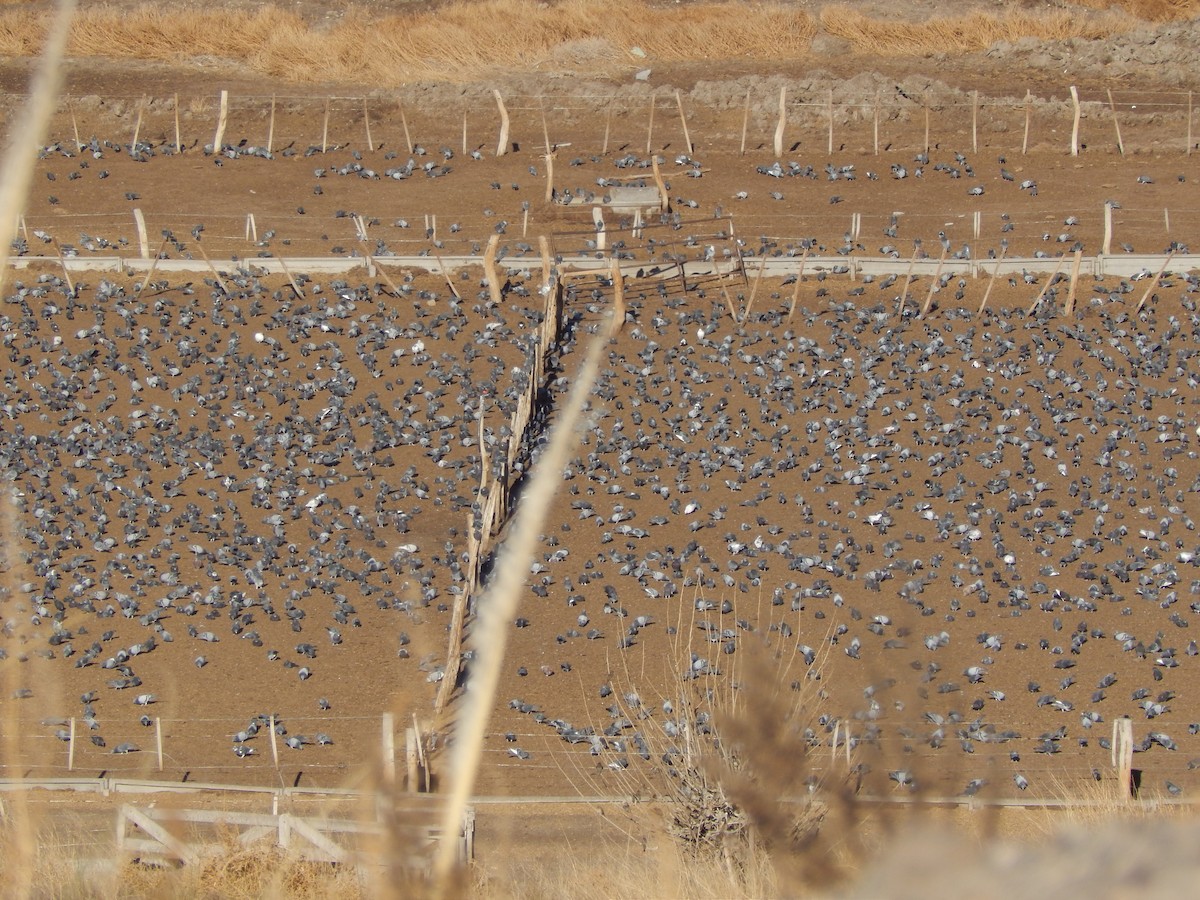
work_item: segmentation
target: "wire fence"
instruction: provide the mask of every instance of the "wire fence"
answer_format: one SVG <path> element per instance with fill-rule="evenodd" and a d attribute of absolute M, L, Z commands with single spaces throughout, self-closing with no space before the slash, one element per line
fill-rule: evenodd
<path fill-rule="evenodd" d="M 544 152 L 558 140 L 555 133 L 570 128 L 572 154 L 638 148 L 705 154 L 774 149 L 776 157 L 795 149 L 837 151 L 856 146 L 878 154 L 899 150 L 924 150 L 942 144 L 974 152 L 1026 153 L 1032 148 L 1121 153 L 1157 148 L 1189 155 L 1195 147 L 1192 91 L 1080 90 L 1068 85 L 1039 96 L 1013 85 L 988 95 L 938 86 L 915 94 L 891 84 L 865 96 L 860 87 L 833 83 L 823 90 L 779 78 L 745 88 L 735 84 L 683 93 L 670 87 L 620 87 L 610 93 L 503 94 L 481 87 L 438 96 L 374 92 L 356 96 L 340 94 L 213 95 L 177 93 L 168 98 L 114 94 L 99 98 L 66 98 L 53 133 L 58 142 L 89 142 L 93 137 L 78 128 L 80 114 L 96 114 L 126 126 L 131 147 L 141 138 L 185 152 L 247 145 L 269 154 L 288 147 L 303 152 L 349 147 L 371 150 L 385 146 L 408 153 L 416 146 L 460 149 L 462 153 Z"/>

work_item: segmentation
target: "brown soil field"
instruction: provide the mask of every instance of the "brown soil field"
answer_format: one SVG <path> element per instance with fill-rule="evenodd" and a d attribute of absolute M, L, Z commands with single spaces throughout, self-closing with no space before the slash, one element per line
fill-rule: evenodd
<path fill-rule="evenodd" d="M 1188 120 L 1195 66 L 1145 63 L 1150 46 L 1194 44 L 1195 25 L 1186 21 L 1103 42 L 1007 46 L 959 57 L 863 57 L 828 38 L 803 62 L 664 63 L 635 57 L 600 73 L 501 73 L 485 82 L 413 84 L 397 91 L 276 81 L 219 61 L 204 68 L 72 59 L 15 253 L 38 261 L 12 271 L 0 316 L 0 451 L 15 499 L 6 523 L 10 589 L 3 601 L 7 685 L 0 718 L 22 747 L 4 776 L 64 776 L 69 752 L 60 732 L 75 718 L 74 773 L 282 785 L 359 784 L 377 760 L 381 714 L 430 722 L 481 471 L 501 454 L 542 311 L 540 237 L 560 256 L 598 255 L 591 203 L 613 184 L 653 184 L 650 157 L 659 157 L 672 209 L 639 232 L 610 214 L 608 244 L 628 266 L 626 324 L 610 344 L 580 445 L 561 482 L 511 637 L 477 791 L 486 795 L 652 794 L 661 789 L 684 714 L 737 705 L 739 738 L 777 725 L 753 721 L 804 697 L 811 771 L 843 775 L 828 753 L 835 728 L 854 745 L 852 778 L 866 793 L 1050 797 L 1071 783 L 1110 776 L 1113 721 L 1131 716 L 1143 793 L 1193 797 L 1200 744 L 1195 616 L 1200 607 L 1196 385 L 1200 320 L 1189 250 L 1200 222 L 1200 180 Z M 534 462 L 586 346 L 613 300 L 609 279 L 573 280 L 525 465 Z M 496 306 L 476 265 L 442 276 L 412 265 L 323 276 L 290 261 L 315 257 L 475 255 L 498 233 L 507 289 Z M 190 273 L 84 272 L 69 289 L 53 255 L 138 257 L 134 208 L 144 214 L 152 252 L 197 263 Z M 1113 254 L 1174 254 L 1161 278 L 1082 274 L 1065 313 L 1072 251 L 1100 255 L 1106 203 L 1113 209 Z M 704 256 L 744 258 L 746 277 L 678 279 L 675 262 Z M 949 262 L 981 261 L 975 273 L 905 281 L 911 257 L 938 258 L 946 242 Z M 847 268 L 760 277 L 759 263 L 809 255 L 843 257 Z M 996 257 L 1060 260 L 1062 282 L 1041 271 L 989 277 Z M 0 67 L 11 122 L 29 66 L 12 59 Z M 233 736 L 270 716 L 284 725 L 276 766 L 265 734 Z M 512 115 L 512 147 L 497 156 L 497 88 Z M 1083 98 L 1079 154 L 1071 155 L 1070 84 Z M 781 87 L 790 102 L 782 157 L 772 150 Z M 265 257 L 288 259 L 298 287 L 254 267 Z M 892 276 L 863 276 L 853 260 L 892 256 Z M 219 90 L 233 101 L 221 147 L 213 148 Z M 554 146 L 555 203 L 547 204 L 546 137 Z M 162 719 L 165 767 L 156 771 L 153 719 Z M 201 243 L 226 283 L 223 291 L 198 252 Z"/>

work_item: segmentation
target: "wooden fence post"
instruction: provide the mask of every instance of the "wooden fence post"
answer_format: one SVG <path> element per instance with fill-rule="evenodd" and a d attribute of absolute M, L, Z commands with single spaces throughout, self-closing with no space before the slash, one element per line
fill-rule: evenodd
<path fill-rule="evenodd" d="M 149 259 L 149 248 L 147 232 L 144 216 L 140 208 L 134 208 L 132 211 L 138 236 L 140 257 L 143 259 Z"/>
<path fill-rule="evenodd" d="M 157 768 L 159 772 L 162 772 L 164 767 L 163 752 L 163 740 L 161 724 L 161 717 L 155 716 L 155 736 L 156 746 Z"/>
<path fill-rule="evenodd" d="M 924 95 L 924 140 L 922 150 L 927 155 L 930 147 L 930 108 L 928 91 Z"/>
<path fill-rule="evenodd" d="M 383 712 L 381 719 L 381 743 L 382 767 L 385 786 L 389 790 L 394 788 L 396 775 L 395 746 L 395 720 L 392 712 Z"/>
<path fill-rule="evenodd" d="M 829 87 L 827 98 L 828 132 L 828 153 L 832 155 L 834 148 L 834 117 L 833 94 L 833 89 Z"/>
<path fill-rule="evenodd" d="M 146 102 L 145 96 L 143 97 L 138 106 L 137 114 L 130 144 L 130 152 L 135 154 L 143 118 Z"/>
<path fill-rule="evenodd" d="M 1073 120 L 1071 140 L 1071 156 L 1077 156 L 1079 152 L 1079 135 L 1081 116 L 1081 107 L 1076 86 L 1070 85 L 1070 91 L 1073 108 Z"/>
<path fill-rule="evenodd" d="M 329 123 L 331 98 L 328 95 L 325 100 L 322 131 L 321 148 L 321 152 L 324 153 L 327 151 L 328 141 L 328 129 Z"/>
<path fill-rule="evenodd" d="M 1115 720 L 1113 724 L 1112 757 L 1113 766 L 1118 770 L 1118 780 L 1122 797 L 1126 800 L 1134 798 L 1134 788 L 1132 774 L 1133 740 L 1132 733 L 1132 720 L 1126 716 Z"/>
<path fill-rule="evenodd" d="M 1186 148 L 1186 155 L 1191 155 L 1193 142 L 1192 139 L 1193 103 L 1193 93 L 1189 89 L 1187 97 L 1187 101 Z"/>
<path fill-rule="evenodd" d="M 374 147 L 371 129 L 368 105 L 368 98 L 364 95 L 363 102 L 363 110 L 365 131 L 366 133 L 367 148 L 369 152 L 374 152 Z"/>
<path fill-rule="evenodd" d="M 652 150 L 653 131 L 656 106 L 656 97 L 652 92 L 648 121 L 648 127 L 646 149 L 646 153 L 650 154 Z"/>
<path fill-rule="evenodd" d="M 1082 249 L 1075 249 L 1070 276 L 1068 295 L 1064 308 L 1064 313 L 1070 316 L 1074 311 L 1076 296 L 1077 282 L 1081 265 L 1082 255 Z"/>
<path fill-rule="evenodd" d="M 614 337 L 620 333 L 624 325 L 627 310 L 625 296 L 623 278 L 618 258 L 612 257 L 610 264 L 610 273 L 613 284 L 614 300 L 610 336 Z"/>
<path fill-rule="evenodd" d="M 223 89 L 220 93 L 219 109 L 218 120 L 213 145 L 213 150 L 214 154 L 219 154 L 221 150 L 227 123 L 228 113 L 228 90 Z"/>
<path fill-rule="evenodd" d="M 1055 281 L 1061 270 L 1064 259 L 1064 257 L 1059 257 L 1055 268 L 1027 310 L 1027 315 L 1032 315 L 1034 311 L 1041 302 Z"/>
<path fill-rule="evenodd" d="M 745 154 L 747 136 L 750 111 L 751 90 L 748 87 L 745 99 L 743 121 L 739 155 L 744 156 Z"/>
<path fill-rule="evenodd" d="M 1123 157 L 1125 154 L 1125 150 L 1122 138 L 1119 122 L 1111 89 L 1107 89 L 1107 95 L 1110 104 L 1119 152 Z"/>
<path fill-rule="evenodd" d="M 786 121 L 786 85 L 780 87 L 779 111 L 779 115 L 774 136 L 774 150 L 776 159 L 781 159 L 783 155 L 783 140 Z"/>
<path fill-rule="evenodd" d="M 971 94 L 972 119 L 971 124 L 972 152 L 977 154 L 978 150 L 977 134 L 978 112 L 978 90 L 973 90 Z"/>
<path fill-rule="evenodd" d="M 462 121 L 462 152 L 464 156 L 468 153 L 468 131 L 467 108 L 464 107 Z"/>
<path fill-rule="evenodd" d="M 928 294 L 920 312 L 920 318 L 924 318 L 931 309 L 933 298 L 940 285 L 941 275 L 948 252 L 947 246 L 943 245 L 942 251 Z"/>
<path fill-rule="evenodd" d="M 418 775 L 419 769 L 418 765 L 417 738 L 415 728 L 408 727 L 405 734 L 406 744 L 406 768 L 407 780 L 406 785 L 408 793 L 419 793 Z"/>
<path fill-rule="evenodd" d="M 680 91 L 676 88 L 675 95 L 679 114 L 684 135 L 686 152 L 689 154 L 693 152 L 694 148 L 691 141 L 685 114 L 682 102 Z"/>
<path fill-rule="evenodd" d="M 269 718 L 269 734 L 272 758 L 274 766 L 278 769 L 279 763 L 277 737 L 275 727 L 276 723 L 273 713 Z"/>
<path fill-rule="evenodd" d="M 983 313 L 990 295 L 999 273 L 1001 265 L 1006 253 L 1007 247 L 1002 247 L 1000 255 L 997 258 L 996 263 L 978 310 L 979 315 Z"/>
<path fill-rule="evenodd" d="M 414 145 L 412 141 L 406 116 L 402 102 L 398 100 L 397 104 L 401 119 L 402 127 L 404 132 L 406 145 L 406 152 L 410 153 L 414 150 Z"/>
<path fill-rule="evenodd" d="M 68 753 L 68 771 L 73 771 L 76 733 L 76 718 L 71 716 L 69 724 Z"/>
<path fill-rule="evenodd" d="M 501 285 L 496 267 L 496 257 L 499 238 L 499 234 L 492 234 L 488 241 L 483 259 L 486 280 L 491 301 L 494 305 L 499 306 L 503 299 Z"/>
<path fill-rule="evenodd" d="M 873 139 L 874 155 L 879 156 L 879 135 L 880 113 L 880 100 L 878 89 L 875 94 L 873 116 Z"/>
<path fill-rule="evenodd" d="M 1104 230 L 1102 246 L 1102 253 L 1107 256 L 1111 254 L 1111 246 L 1113 227 L 1113 208 L 1111 202 L 1107 201 L 1104 204 Z"/>
<path fill-rule="evenodd" d="M 501 122 L 496 156 L 503 156 L 508 152 L 509 146 L 510 118 L 501 94 L 498 89 L 493 89 L 493 94 L 498 106 Z"/>
<path fill-rule="evenodd" d="M 1026 156 L 1030 129 L 1032 98 L 1031 90 L 1027 89 L 1024 102 L 1025 110 L 1024 131 L 1021 154 Z"/>
<path fill-rule="evenodd" d="M 606 112 L 604 136 L 602 146 L 602 156 L 607 156 L 609 145 L 611 129 L 611 124 L 613 108 L 613 101 L 610 99 Z"/>
<path fill-rule="evenodd" d="M 1162 265 L 1159 270 L 1149 283 L 1136 308 L 1136 312 L 1140 312 L 1151 296 L 1154 290 L 1163 276 L 1175 253 L 1173 249 L 1166 257 Z"/>
<path fill-rule="evenodd" d="M 266 149 L 269 154 L 273 150 L 276 110 L 276 97 L 273 93 L 271 100 L 269 119 L 269 123 Z"/>
<path fill-rule="evenodd" d="M 83 145 L 80 139 L 77 121 L 74 108 L 73 101 L 69 95 L 67 101 L 68 108 L 70 113 L 75 143 L 78 151 L 82 149 Z M 1190 151 L 1190 122 L 1189 124 L 1189 153 Z"/>

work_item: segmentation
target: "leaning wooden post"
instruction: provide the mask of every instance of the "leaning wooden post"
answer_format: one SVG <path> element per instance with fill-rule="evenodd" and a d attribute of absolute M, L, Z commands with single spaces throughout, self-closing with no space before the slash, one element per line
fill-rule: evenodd
<path fill-rule="evenodd" d="M 602 145 L 602 156 L 607 156 L 611 130 L 611 125 L 613 109 L 613 101 L 610 99 L 607 107 L 605 121 L 605 127 Z"/>
<path fill-rule="evenodd" d="M 613 284 L 614 298 L 610 337 L 616 337 L 623 328 L 627 311 L 623 279 L 619 261 L 614 256 L 610 264 L 610 273 Z"/>
<path fill-rule="evenodd" d="M 363 109 L 364 123 L 366 135 L 367 148 L 369 152 L 373 152 L 375 148 L 373 142 L 368 105 L 368 99 L 364 94 L 363 103 Z"/>
<path fill-rule="evenodd" d="M 80 139 L 77 121 L 74 109 L 73 101 L 69 95 L 67 101 L 68 108 L 70 113 L 75 143 L 76 143 L 77 151 L 82 150 L 83 145 Z M 1190 151 L 1190 136 L 1189 138 L 1189 153 Z M 176 104 L 177 106 L 177 97 Z M 1190 124 L 1189 131 L 1190 133 Z"/>
<path fill-rule="evenodd" d="M 403 105 L 401 101 L 397 100 L 397 105 L 405 138 L 406 152 L 410 153 L 414 150 L 414 145 L 410 135 L 409 127 Z"/>
<path fill-rule="evenodd" d="M 161 723 L 161 717 L 155 716 L 155 735 L 156 745 L 157 767 L 158 771 L 162 772 L 164 768 L 163 747 L 163 741 Z"/>
<path fill-rule="evenodd" d="M 682 102 L 680 91 L 676 88 L 675 95 L 685 141 L 686 152 L 690 154 L 694 149 L 691 141 L 685 114 Z"/>
<path fill-rule="evenodd" d="M 389 789 L 394 788 L 396 776 L 395 743 L 395 720 L 392 712 L 384 712 L 381 717 L 381 744 L 382 768 L 385 787 Z"/>
<path fill-rule="evenodd" d="M 76 733 L 76 718 L 71 716 L 69 724 L 68 753 L 68 771 L 73 771 Z"/>
<path fill-rule="evenodd" d="M 1136 308 L 1136 312 L 1140 312 L 1149 299 L 1152 293 L 1162 278 L 1176 251 L 1172 250 L 1166 257 L 1162 265 L 1157 273 L 1148 285 Z"/>
<path fill-rule="evenodd" d="M 1001 252 L 997 260 L 987 287 L 980 304 L 978 311 L 979 315 L 983 313 L 999 273 L 1001 265 L 1006 253 L 1007 247 L 1001 247 Z"/>
<path fill-rule="evenodd" d="M 271 100 L 269 119 L 268 133 L 266 147 L 268 154 L 273 151 L 276 110 L 276 97 L 273 93 Z"/>
<path fill-rule="evenodd" d="M 652 159 L 652 173 L 659 193 L 660 203 L 663 211 L 668 213 L 671 211 L 669 194 L 662 176 L 657 156 L 656 154 Z"/>
<path fill-rule="evenodd" d="M 743 323 L 747 322 L 752 308 L 755 301 L 759 286 L 764 275 L 766 267 L 766 255 L 760 256 L 760 265 L 754 281 L 752 284 L 750 293 L 742 318 Z"/>
<path fill-rule="evenodd" d="M 934 296 L 940 285 L 941 274 L 943 269 L 944 263 L 948 253 L 948 246 L 943 245 L 942 252 L 939 258 L 938 264 L 925 301 L 920 311 L 919 317 L 923 318 L 927 315 L 931 308 Z"/>
<path fill-rule="evenodd" d="M 147 232 L 144 216 L 140 208 L 134 208 L 132 212 L 138 237 L 140 257 L 143 259 L 149 259 L 149 248 Z"/>
<path fill-rule="evenodd" d="M 331 98 L 327 96 L 325 100 L 323 120 L 321 146 L 321 152 L 324 153 L 327 151 L 328 141 L 328 129 L 329 123 Z"/>
<path fill-rule="evenodd" d="M 786 86 L 781 86 L 780 90 L 779 109 L 779 114 L 774 136 L 774 151 L 776 159 L 781 159 L 783 155 L 783 141 L 786 122 Z"/>
<path fill-rule="evenodd" d="M 497 103 L 501 120 L 501 124 L 496 155 L 503 156 L 508 152 L 509 144 L 510 120 L 502 95 L 498 89 L 493 89 L 493 94 Z"/>
<path fill-rule="evenodd" d="M 750 112 L 750 106 L 751 92 L 748 87 L 745 99 L 743 121 L 739 155 L 745 155 L 748 128 Z"/>
<path fill-rule="evenodd" d="M 1113 208 L 1111 202 L 1107 201 L 1104 204 L 1104 230 L 1102 246 L 1102 253 L 1107 256 L 1111 254 L 1111 245 L 1113 229 Z"/>
<path fill-rule="evenodd" d="M 218 121 L 214 137 L 213 148 L 214 154 L 219 154 L 221 150 L 227 123 L 228 113 L 228 90 L 221 90 L 220 95 Z"/>
<path fill-rule="evenodd" d="M 1025 111 L 1024 131 L 1021 154 L 1026 156 L 1030 130 L 1031 117 L 1032 99 L 1031 90 L 1027 89 L 1024 103 Z"/>
<path fill-rule="evenodd" d="M 276 731 L 276 723 L 274 715 L 270 715 L 268 723 L 271 751 L 273 763 L 277 769 L 279 765 L 278 746 Z"/>
<path fill-rule="evenodd" d="M 920 244 L 914 244 L 914 248 L 905 277 L 903 290 L 900 298 L 898 310 L 898 315 L 902 316 L 905 308 L 913 271 L 920 248 Z"/>
<path fill-rule="evenodd" d="M 1134 789 L 1132 773 L 1133 744 L 1132 729 L 1132 720 L 1128 717 L 1121 717 L 1113 722 L 1112 759 L 1113 765 L 1118 771 L 1118 780 L 1123 798 L 1128 801 L 1134 797 Z"/>
<path fill-rule="evenodd" d="M 835 721 L 830 745 L 831 751 L 831 757 L 830 762 L 831 766 L 835 763 L 838 739 L 840 728 L 840 721 Z"/>
<path fill-rule="evenodd" d="M 1073 108 L 1073 120 L 1071 140 L 1071 156 L 1077 156 L 1079 152 L 1079 135 L 1081 116 L 1081 107 L 1076 86 L 1070 85 L 1070 91 Z"/>
<path fill-rule="evenodd" d="M 1067 299 L 1064 308 L 1065 315 L 1071 315 L 1074 311 L 1076 296 L 1077 282 L 1081 265 L 1082 255 L 1082 249 L 1075 249 L 1070 275 L 1070 279 Z"/>
<path fill-rule="evenodd" d="M 653 132 L 656 104 L 656 96 L 652 93 L 649 113 L 646 149 L 647 154 L 651 153 L 652 147 Z"/>
<path fill-rule="evenodd" d="M 496 258 L 499 239 L 499 234 L 491 234 L 483 258 L 486 279 L 491 301 L 494 305 L 499 306 L 503 300 L 501 284 L 498 275 L 496 265 Z"/>
<path fill-rule="evenodd" d="M 130 145 L 130 152 L 135 154 L 141 127 L 146 101 L 143 97 L 138 106 L 137 115 Z"/>
<path fill-rule="evenodd" d="M 811 247 L 806 246 L 804 249 L 797 274 L 789 311 L 788 322 L 791 322 L 796 310 L 800 288 L 804 275 L 804 269 Z"/>
<path fill-rule="evenodd" d="M 1055 268 L 1027 310 L 1027 315 L 1032 315 L 1034 311 L 1039 305 L 1057 278 L 1061 270 L 1065 257 L 1059 257 Z"/>
<path fill-rule="evenodd" d="M 539 96 L 539 111 L 543 134 L 544 147 L 547 154 L 552 152 L 554 148 L 551 143 L 548 131 L 548 123 L 543 100 Z"/>
<path fill-rule="evenodd" d="M 197 239 L 195 245 L 196 249 L 200 252 L 201 256 L 211 271 L 216 281 L 222 292 L 228 295 L 229 292 L 218 271 L 203 248 L 202 241 Z"/>
<path fill-rule="evenodd" d="M 1125 151 L 1115 104 L 1111 89 L 1107 89 L 1107 94 L 1110 105 L 1110 109 L 1112 113 L 1118 148 L 1121 155 L 1125 155 Z"/>
<path fill-rule="evenodd" d="M 64 258 L 57 238 L 53 238 L 51 243 L 54 248 L 64 274 L 64 278 L 67 284 L 70 294 L 74 295 L 75 291 L 75 287 L 68 268 Z"/>

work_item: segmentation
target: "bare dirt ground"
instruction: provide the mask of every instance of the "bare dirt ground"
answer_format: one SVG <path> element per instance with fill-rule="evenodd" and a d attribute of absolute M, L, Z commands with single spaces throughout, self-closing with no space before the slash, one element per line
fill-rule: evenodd
<path fill-rule="evenodd" d="M 1082 280 L 1077 313 L 1062 316 L 1063 284 L 1027 315 L 1047 279 L 999 278 L 979 315 L 987 277 L 948 280 L 926 320 L 913 316 L 930 283 L 917 280 L 897 313 L 914 241 L 936 258 L 941 234 L 971 258 L 1099 253 L 1105 201 L 1115 202 L 1115 252 L 1186 253 L 1200 221 L 1199 170 L 1186 150 L 1184 110 L 1195 67 L 1132 65 L 1158 45 L 1183 46 L 1191 25 L 1104 46 L 1010 47 L 964 59 L 859 59 L 823 44 L 805 65 L 661 66 L 649 60 L 605 76 L 506 75 L 516 151 L 497 158 L 491 85 L 425 85 L 369 102 L 374 145 L 366 148 L 360 85 L 269 84 L 223 61 L 203 71 L 75 59 L 25 216 L 28 254 L 51 253 L 39 230 L 81 256 L 136 255 L 135 206 L 168 257 L 238 257 L 224 298 L 201 265 L 188 278 L 160 275 L 138 297 L 132 276 L 89 274 L 70 301 L 54 266 L 16 272 L 4 310 L 4 458 L 20 495 L 9 536 L 19 557 L 5 614 L 12 694 L 0 700 L 27 751 L 5 774 L 64 775 L 68 750 L 54 732 L 77 717 L 76 772 L 154 774 L 153 732 L 139 717 L 163 718 L 167 778 L 282 784 L 346 784 L 377 751 L 380 713 L 428 717 L 479 470 L 476 414 L 482 401 L 493 447 L 537 316 L 537 236 L 566 254 L 587 248 L 590 206 L 546 206 L 541 109 L 557 151 L 555 185 L 583 198 L 602 179 L 647 179 L 649 154 L 659 154 L 678 218 L 625 245 L 648 269 L 722 243 L 728 215 L 747 255 L 750 282 L 681 286 L 674 280 L 631 282 L 629 323 L 610 349 L 592 424 L 555 504 L 510 650 L 479 789 L 482 794 L 625 793 L 655 784 L 668 700 L 686 685 L 727 693 L 735 663 L 764 639 L 786 654 L 781 686 L 812 685 L 801 647 L 818 652 L 822 703 L 809 740 L 827 747 L 834 719 L 849 723 L 869 791 L 905 791 L 889 773 L 911 772 L 934 793 L 957 793 L 975 778 L 982 796 L 1043 793 L 1109 768 L 1112 720 L 1132 715 L 1146 792 L 1191 796 L 1200 743 L 1193 633 L 1196 598 L 1196 286 L 1178 257 L 1143 315 L 1133 312 L 1147 281 Z M 440 276 L 398 273 L 402 297 L 365 273 L 302 280 L 299 299 L 284 279 L 254 275 L 252 257 L 356 254 L 354 215 L 364 217 L 373 254 L 472 253 L 500 230 L 511 284 L 502 307 L 488 306 L 477 269 L 456 274 L 457 302 Z M 899 280 L 866 282 L 830 273 L 753 285 L 756 257 L 801 254 L 896 255 Z M 571 338 L 556 356 L 563 391 L 612 291 L 586 282 L 570 295 Z M 307 742 L 274 763 L 262 732 L 236 758 L 231 735 L 272 714 Z M 795 102 L 780 178 L 766 173 L 781 85 Z M 1068 84 L 1086 98 L 1081 155 L 1069 156 Z M 219 89 L 235 97 L 223 154 L 210 153 Z M 403 179 L 387 175 L 408 162 L 397 98 L 421 154 Z M 279 96 L 273 159 L 247 151 L 266 143 L 271 95 Z M 1127 155 L 1118 154 L 1105 88 L 1117 94 Z M 105 660 L 129 667 L 141 684 L 115 691 Z M 20 94 L 27 67 L 0 67 L 0 86 Z M 1025 89 L 1034 91 L 1028 152 L 1022 153 Z M 922 161 L 926 91 L 933 97 L 928 161 Z M 971 148 L 970 92 L 981 97 L 976 151 Z M 174 152 L 174 95 L 179 94 L 184 152 Z M 677 88 L 689 117 L 690 153 L 674 105 Z M 751 97 L 747 153 L 738 152 L 747 92 Z M 320 153 L 326 95 L 334 95 L 326 151 Z M 878 95 L 884 111 L 877 155 L 872 112 Z M 93 729 L 78 695 L 95 690 Z M 142 97 L 141 148 L 129 148 Z M 153 635 L 154 651 L 117 659 Z M 835 101 L 833 154 L 824 103 Z"/>

